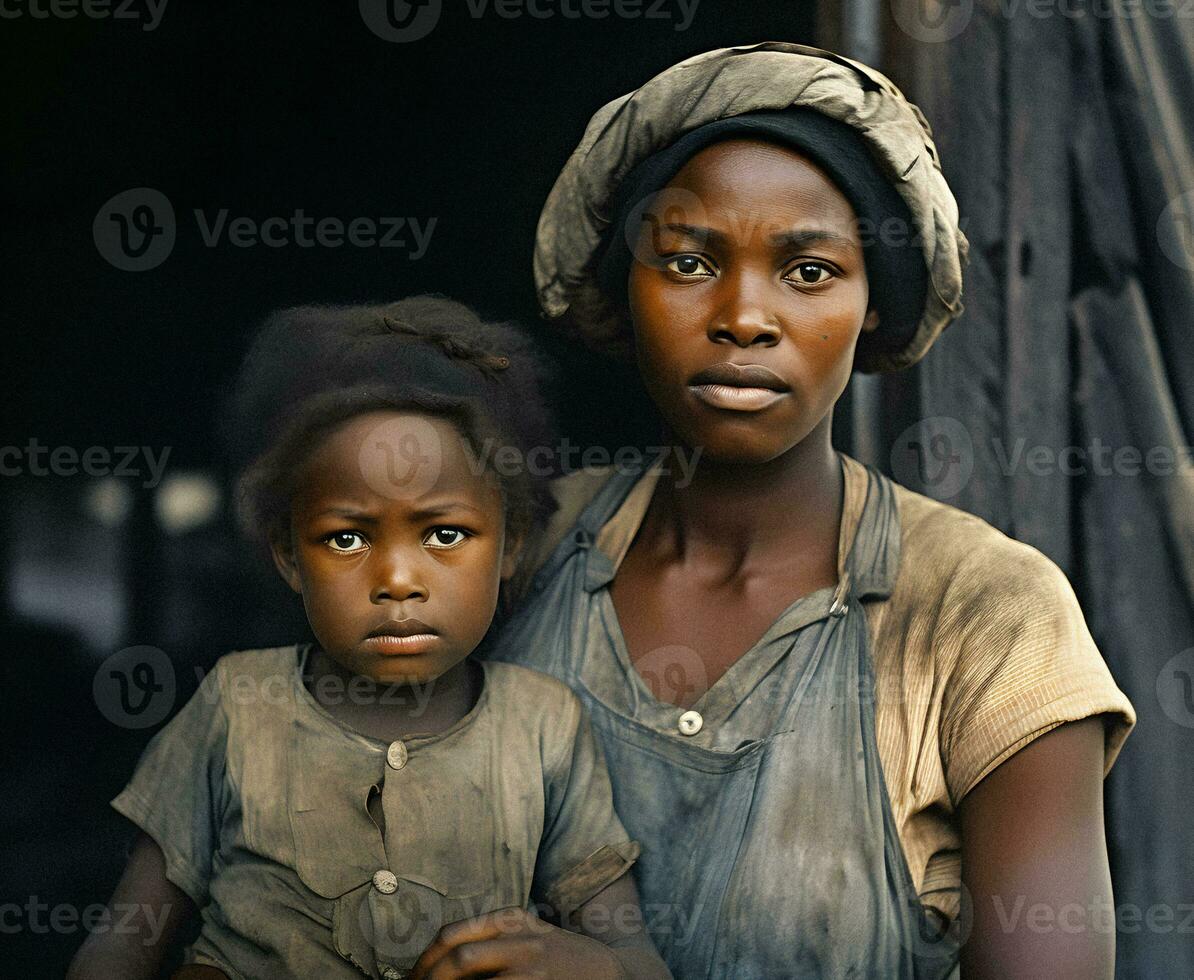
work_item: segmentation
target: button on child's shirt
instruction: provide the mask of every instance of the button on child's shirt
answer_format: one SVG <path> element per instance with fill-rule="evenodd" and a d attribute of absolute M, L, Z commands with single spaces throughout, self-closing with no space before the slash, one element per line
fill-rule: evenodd
<path fill-rule="evenodd" d="M 392 769 L 397 770 L 401 770 L 407 763 L 409 755 L 406 745 L 400 740 L 396 740 L 389 745 L 386 757 L 388 766 Z"/>

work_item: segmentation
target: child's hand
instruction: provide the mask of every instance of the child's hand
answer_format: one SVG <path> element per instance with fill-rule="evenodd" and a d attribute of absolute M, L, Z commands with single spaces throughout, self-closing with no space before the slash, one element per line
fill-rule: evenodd
<path fill-rule="evenodd" d="M 582 977 L 586 980 L 622 980 L 625 974 L 615 953 L 599 941 L 555 927 L 520 909 L 505 909 L 453 923 L 443 927 L 415 964 L 410 980 L 462 980 L 466 978 L 514 975 L 530 978 Z"/>

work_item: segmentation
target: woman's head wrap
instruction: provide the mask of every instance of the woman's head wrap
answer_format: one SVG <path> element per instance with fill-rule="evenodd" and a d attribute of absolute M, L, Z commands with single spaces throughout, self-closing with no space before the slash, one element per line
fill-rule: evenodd
<path fill-rule="evenodd" d="M 960 297 L 968 244 L 958 225 L 957 205 L 943 177 L 928 123 L 887 78 L 871 68 L 819 49 L 779 42 L 712 51 L 673 66 L 635 91 L 608 104 L 593 117 L 580 144 L 560 174 L 540 217 L 535 254 L 535 274 L 541 306 L 548 318 L 561 319 L 595 347 L 623 355 L 631 350 L 631 328 L 624 314 L 625 281 L 642 210 L 697 151 L 729 138 L 757 138 L 793 148 L 822 168 L 851 203 L 860 222 L 872 304 L 881 314 L 878 330 L 860 335 L 854 365 L 859 371 L 894 371 L 916 362 L 962 309 Z"/>

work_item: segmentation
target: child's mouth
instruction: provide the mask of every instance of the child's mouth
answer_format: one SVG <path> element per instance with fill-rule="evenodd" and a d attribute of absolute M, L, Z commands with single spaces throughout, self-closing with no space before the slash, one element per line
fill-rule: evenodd
<path fill-rule="evenodd" d="M 402 620 L 394 620 L 381 625 L 370 633 L 363 642 L 368 649 L 387 655 L 400 655 L 424 653 L 431 649 L 440 638 L 430 626 L 416 619 L 410 618 Z"/>
<path fill-rule="evenodd" d="M 400 655 L 421 654 L 429 651 L 440 638 L 433 634 L 423 633 L 409 636 L 397 636 L 387 635 L 367 637 L 364 642 L 367 648 L 375 652 L 387 655 Z"/>

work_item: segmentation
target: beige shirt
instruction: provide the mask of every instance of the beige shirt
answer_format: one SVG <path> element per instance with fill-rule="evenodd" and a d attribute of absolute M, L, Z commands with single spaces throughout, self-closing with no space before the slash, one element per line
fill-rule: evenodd
<path fill-rule="evenodd" d="M 157 841 L 166 858 L 166 875 L 202 909 L 202 929 L 187 961 L 215 965 L 233 978 L 401 977 L 446 923 L 507 907 L 525 908 L 532 898 L 566 913 L 623 874 L 639 854 L 613 810 L 608 773 L 578 698 L 561 682 L 522 667 L 483 661 L 485 684 L 475 707 L 444 733 L 383 742 L 343 727 L 306 690 L 300 675 L 305 646 L 233 653 L 222 658 L 181 712 L 150 742 L 129 784 L 112 805 Z M 385 834 L 369 814 L 368 801 L 380 797 Z"/>
<path fill-rule="evenodd" d="M 901 524 L 900 567 L 891 597 L 866 603 L 875 686 L 878 748 L 895 820 L 911 874 L 923 902 L 952 920 L 959 911 L 961 870 L 957 803 L 989 772 L 1036 737 L 1065 722 L 1102 714 L 1105 721 L 1105 775 L 1136 720 L 1132 705 L 1116 685 L 1087 628 L 1072 587 L 1059 568 L 1037 549 L 1010 538 L 972 514 L 895 485 Z M 528 555 L 512 591 L 518 595 L 613 469 L 580 470 L 554 482 L 559 508 L 546 535 Z M 658 478 L 657 466 L 642 478 L 598 536 L 597 544 L 618 566 L 638 531 Z M 844 468 L 845 494 L 837 570 L 840 578 L 864 502 L 867 478 L 863 464 L 841 453 Z"/>

